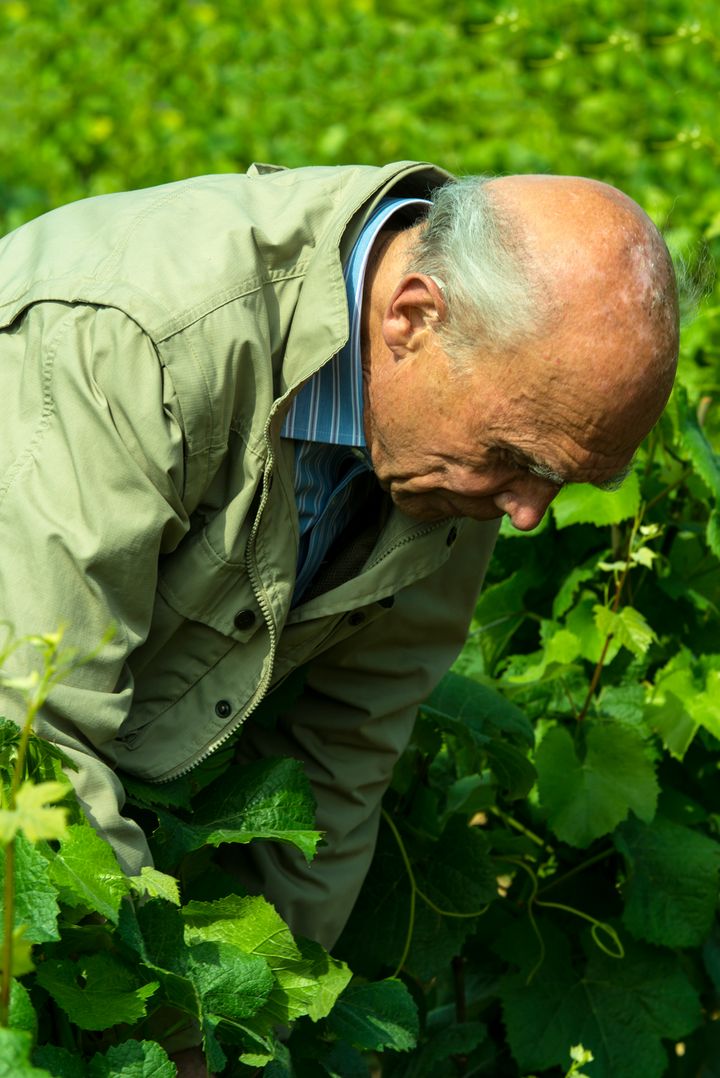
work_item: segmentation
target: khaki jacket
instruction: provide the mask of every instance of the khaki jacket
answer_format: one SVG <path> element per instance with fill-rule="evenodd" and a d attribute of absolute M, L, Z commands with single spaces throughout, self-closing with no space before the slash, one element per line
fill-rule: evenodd
<path fill-rule="evenodd" d="M 281 169 L 255 165 L 247 175 L 212 176 L 71 204 L 33 221 L 0 241 L 0 392 L 4 416 L 0 461 L 0 613 L 18 635 L 68 626 L 66 641 L 84 651 L 94 647 L 111 620 L 118 627 L 110 645 L 55 690 L 39 724 L 39 732 L 61 745 L 80 766 L 73 780 L 89 816 L 132 873 L 150 860 L 144 834 L 121 814 L 124 796 L 116 768 L 158 783 L 188 771 L 244 725 L 240 746 L 245 756 L 288 754 L 303 759 L 318 798 L 318 825 L 327 832 L 328 845 L 310 869 L 288 850 L 259 845 L 246 872 L 251 886 L 264 886 L 296 929 L 331 943 L 349 910 L 372 854 L 380 801 L 395 760 L 407 742 L 417 705 L 439 679 L 462 645 L 497 527 L 458 520 L 419 524 L 394 509 L 388 516 L 358 574 L 290 611 L 298 538 L 291 447 L 278 436 L 292 393 L 346 343 L 349 325 L 341 261 L 377 201 L 387 192 L 423 196 L 448 177 L 432 166 L 407 162 L 383 167 Z M 305 694 L 274 732 L 252 723 L 251 715 L 268 691 L 298 667 L 310 663 Z M 0 712 L 19 719 L 21 702 L 6 690 Z M 20 669 L 27 656 L 16 655 L 9 666 Z"/>

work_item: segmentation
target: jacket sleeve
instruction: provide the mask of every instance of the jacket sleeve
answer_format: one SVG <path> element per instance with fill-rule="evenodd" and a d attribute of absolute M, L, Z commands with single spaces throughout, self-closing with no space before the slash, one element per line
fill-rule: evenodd
<path fill-rule="evenodd" d="M 93 660 L 75 670 L 66 681 L 54 689 L 37 723 L 38 733 L 60 745 L 80 769 L 70 775 L 90 820 L 112 843 L 126 870 L 135 873 L 151 859 L 141 829 L 120 815 L 124 794 L 113 770 L 112 742 L 128 715 L 133 687 L 125 659 L 146 636 L 152 612 L 159 555 L 177 545 L 188 525 L 181 497 L 183 478 L 183 439 L 171 385 L 151 342 L 134 322 L 116 309 L 41 302 L 0 333 L 0 397 L 3 401 L 3 434 L 0 449 L 0 615 L 17 637 L 52 631 L 65 624 L 64 644 L 85 654 L 95 648 L 111 622 L 116 627 L 113 639 Z M 0 686 L 0 714 L 21 722 L 24 707 L 18 695 Z M 5 673 L 26 673 L 34 655 L 23 647 L 10 659 Z"/>
<path fill-rule="evenodd" d="M 317 658 L 310 666 L 304 694 L 272 730 L 248 720 L 238 744 L 240 761 L 269 756 L 293 756 L 303 762 L 317 801 L 317 826 L 325 832 L 326 843 L 310 866 L 290 847 L 262 843 L 231 852 L 232 866 L 248 889 L 266 894 L 294 930 L 331 948 L 345 925 L 370 864 L 375 847 L 382 797 L 390 780 L 394 764 L 408 743 L 418 706 L 448 669 L 462 647 L 497 532 L 497 521 L 481 524 L 465 521 L 450 558 L 438 572 L 398 593 L 393 609 Z"/>

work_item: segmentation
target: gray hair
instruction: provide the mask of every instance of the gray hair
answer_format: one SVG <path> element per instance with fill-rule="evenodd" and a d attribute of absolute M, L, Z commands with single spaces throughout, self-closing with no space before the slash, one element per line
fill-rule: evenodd
<path fill-rule="evenodd" d="M 485 188 L 491 177 L 470 176 L 449 182 L 434 192 L 426 223 L 411 253 L 407 271 L 425 274 L 433 278 L 442 290 L 447 308 L 447 317 L 434 325 L 445 351 L 459 369 L 468 369 L 481 346 L 502 349 L 510 348 L 531 336 L 545 320 L 546 306 L 542 301 L 544 291 L 539 273 L 533 268 L 519 229 Z"/>

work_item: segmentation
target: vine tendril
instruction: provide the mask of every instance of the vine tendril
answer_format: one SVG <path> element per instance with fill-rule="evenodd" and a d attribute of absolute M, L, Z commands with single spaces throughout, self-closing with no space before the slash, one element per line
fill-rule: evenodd
<path fill-rule="evenodd" d="M 396 977 L 403 968 L 408 956 L 414 930 L 416 905 L 417 898 L 421 899 L 428 907 L 440 916 L 464 919 L 470 919 L 483 915 L 489 908 L 489 902 L 481 910 L 465 913 L 443 909 L 437 905 L 419 888 L 405 845 L 397 828 L 387 811 L 382 808 L 382 816 L 389 827 L 399 848 L 411 888 L 410 906 L 407 931 L 402 954 L 399 962 L 392 976 Z"/>

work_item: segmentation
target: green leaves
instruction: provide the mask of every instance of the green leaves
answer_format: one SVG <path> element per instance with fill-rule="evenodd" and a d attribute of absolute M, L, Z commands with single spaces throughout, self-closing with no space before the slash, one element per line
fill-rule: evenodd
<path fill-rule="evenodd" d="M 175 1078 L 178 1069 L 158 1042 L 129 1039 L 111 1047 L 105 1052 L 97 1052 L 87 1064 L 81 1056 L 53 1046 L 44 1046 L 34 1052 L 34 1058 L 42 1063 L 48 1070 L 37 1073 L 50 1074 L 58 1078 Z"/>
<path fill-rule="evenodd" d="M 464 914 L 478 913 L 497 896 L 497 869 L 489 854 L 487 839 L 480 829 L 468 826 L 460 817 L 453 817 L 446 826 L 441 836 L 437 849 L 425 865 L 420 865 L 421 890 L 430 897 L 434 904 L 444 910 Z"/>
<path fill-rule="evenodd" d="M 720 501 L 720 462 L 698 420 L 697 411 L 690 407 L 686 389 L 681 385 L 676 392 L 675 399 L 677 405 L 682 443 L 696 473 L 702 480 L 708 492 L 716 501 Z"/>
<path fill-rule="evenodd" d="M 486 585 L 478 600 L 471 629 L 471 641 L 479 645 L 488 673 L 492 673 L 496 663 L 510 640 L 526 618 L 525 596 L 532 583 L 532 574 L 526 569 L 521 569 L 509 575 L 496 583 Z M 469 661 L 470 648 L 466 645 L 466 652 Z"/>
<path fill-rule="evenodd" d="M 696 656 L 683 647 L 656 675 L 654 687 L 650 690 L 646 713 L 650 726 L 658 732 L 667 750 L 681 760 L 701 725 L 716 738 L 720 738 L 720 656 L 714 655 Z"/>
<path fill-rule="evenodd" d="M 117 924 L 121 900 L 129 891 L 129 884 L 119 865 L 111 847 L 96 834 L 88 823 L 69 827 L 58 851 L 49 857 L 49 875 L 58 889 L 61 900 L 73 905 L 80 905 L 90 910 L 95 911 Z"/>
<path fill-rule="evenodd" d="M 248 843 L 259 838 L 289 843 L 300 849 L 308 862 L 312 859 L 321 836 L 314 828 L 315 808 L 309 784 L 301 766 L 296 760 L 262 760 L 227 772 L 196 798 L 192 820 L 185 822 L 161 809 L 155 809 L 161 824 L 154 837 L 154 845 L 160 867 L 173 868 L 183 855 L 206 844 L 216 846 L 224 842 Z"/>
<path fill-rule="evenodd" d="M 0 1028 L 0 1078 L 53 1078 L 49 1071 L 32 1065 L 30 1061 L 31 1039 L 29 1034 L 21 1030 Z"/>
<path fill-rule="evenodd" d="M 535 770 L 523 751 L 496 733 L 506 734 L 515 740 L 532 744 L 534 735 L 531 726 L 523 712 L 496 690 L 451 671 L 443 679 L 422 707 L 421 715 L 439 730 L 467 746 L 475 760 L 474 770 L 479 770 L 482 765 L 481 761 L 486 761 L 498 784 L 511 800 L 526 796 L 535 782 Z"/>
<path fill-rule="evenodd" d="M 129 883 L 135 893 L 155 898 L 161 898 L 177 906 L 180 905 L 179 885 L 176 879 L 149 866 L 143 866 L 139 875 L 129 879 Z"/>
<path fill-rule="evenodd" d="M 665 947 L 697 947 L 702 945 L 712 926 L 718 901 L 718 875 L 720 871 L 720 844 L 696 831 L 670 822 L 659 817 L 650 826 L 631 818 L 619 828 L 614 839 L 617 850 L 625 856 L 627 864 L 627 880 L 623 887 L 625 903 L 623 922 L 636 938 Z"/>
<path fill-rule="evenodd" d="M 175 1078 L 177 1069 L 160 1045 L 155 1042 L 129 1040 L 109 1048 L 105 1054 L 97 1053 L 91 1061 L 88 1070 L 88 1078 Z"/>
<path fill-rule="evenodd" d="M 344 992 L 327 1022 L 328 1029 L 336 1036 L 358 1048 L 366 1050 L 377 1050 L 388 1048 L 398 1051 L 406 1051 L 415 1046 L 418 1032 L 418 1017 L 416 1007 L 402 982 L 395 980 L 387 980 L 378 983 L 352 986 Z"/>
<path fill-rule="evenodd" d="M 295 940 L 287 927 L 271 905 L 262 898 L 230 896 L 212 903 L 189 903 L 183 912 L 187 942 L 214 941 L 227 943 L 246 954 L 261 958 L 271 973 L 271 986 L 262 1009 L 256 1015 L 255 1027 L 269 1032 L 275 1024 L 288 1024 L 302 1015 L 308 1015 L 315 1021 L 327 1014 L 341 991 L 346 987 L 351 975 L 347 967 L 330 956 L 318 945 L 307 941 Z"/>
<path fill-rule="evenodd" d="M 607 607 L 598 605 L 594 608 L 596 624 L 601 633 L 605 636 L 613 636 L 617 642 L 624 646 L 635 655 L 641 656 L 646 653 L 652 642 L 656 639 L 656 635 L 642 615 L 630 606 L 626 606 L 616 612 Z"/>
<path fill-rule="evenodd" d="M 603 491 L 588 484 L 573 484 L 562 489 L 552 503 L 551 509 L 557 528 L 564 528 L 570 525 L 587 523 L 599 526 L 619 523 L 635 516 L 640 506 L 640 488 L 637 473 L 631 472 L 617 491 Z"/>
<path fill-rule="evenodd" d="M 266 1000 L 273 985 L 272 975 L 265 961 L 260 957 L 244 953 L 232 945 L 218 942 L 202 942 L 190 947 L 188 958 L 188 975 L 200 993 L 205 1011 L 208 1015 L 239 1021 L 253 1016 Z"/>
<path fill-rule="evenodd" d="M 562 841 L 583 848 L 599 837 L 612 831 L 632 810 L 643 820 L 650 821 L 654 815 L 658 792 L 653 764 L 639 735 L 627 727 L 593 722 L 586 724 L 579 745 L 575 744 L 569 730 L 558 725 L 548 730 L 536 753 L 540 804 L 547 813 L 549 826 Z"/>
<path fill-rule="evenodd" d="M 142 983 L 136 973 L 123 962 L 107 954 L 95 954 L 74 961 L 67 959 L 49 959 L 38 967 L 37 979 L 80 1029 L 102 1030 L 119 1023 L 134 1023 L 145 1014 L 147 1001 L 157 989 L 158 981 Z"/>
<path fill-rule="evenodd" d="M 32 943 L 39 943 L 60 938 L 57 923 L 59 913 L 56 888 L 51 884 L 48 862 L 21 834 L 15 839 L 15 913 L 14 924 L 16 929 L 23 927 L 25 940 Z M 0 879 L 4 882 L 6 851 L 0 847 Z M 4 893 L 0 889 L 0 927 L 4 913 Z"/>
<path fill-rule="evenodd" d="M 695 1030 L 701 1019 L 699 1001 L 675 956 L 639 945 L 629 946 L 624 960 L 615 960 L 595 950 L 583 971 L 575 973 L 567 954 L 556 953 L 549 957 L 530 987 L 522 974 L 506 978 L 501 991 L 504 1017 L 513 1054 L 523 1072 L 566 1065 L 569 1043 L 581 1043 L 594 1054 L 594 1064 L 587 1068 L 591 1078 L 657 1078 L 666 1073 L 667 1057 L 660 1041 L 664 1038 L 680 1039 Z"/>
<path fill-rule="evenodd" d="M 0 809 L 0 842 L 6 844 L 11 841 L 18 832 L 22 831 L 30 842 L 36 842 L 42 839 L 52 839 L 61 838 L 65 833 L 67 825 L 67 814 L 65 808 L 51 807 L 52 803 L 64 798 L 67 794 L 67 783 L 49 781 L 40 783 L 28 782 L 21 784 L 16 795 L 14 809 Z"/>
<path fill-rule="evenodd" d="M 449 719 L 454 723 L 461 723 L 478 732 L 490 733 L 493 729 L 516 737 L 532 745 L 534 738 L 532 726 L 522 711 L 492 686 L 475 681 L 451 671 L 442 680 L 423 705 L 423 710 L 429 714 Z"/>

